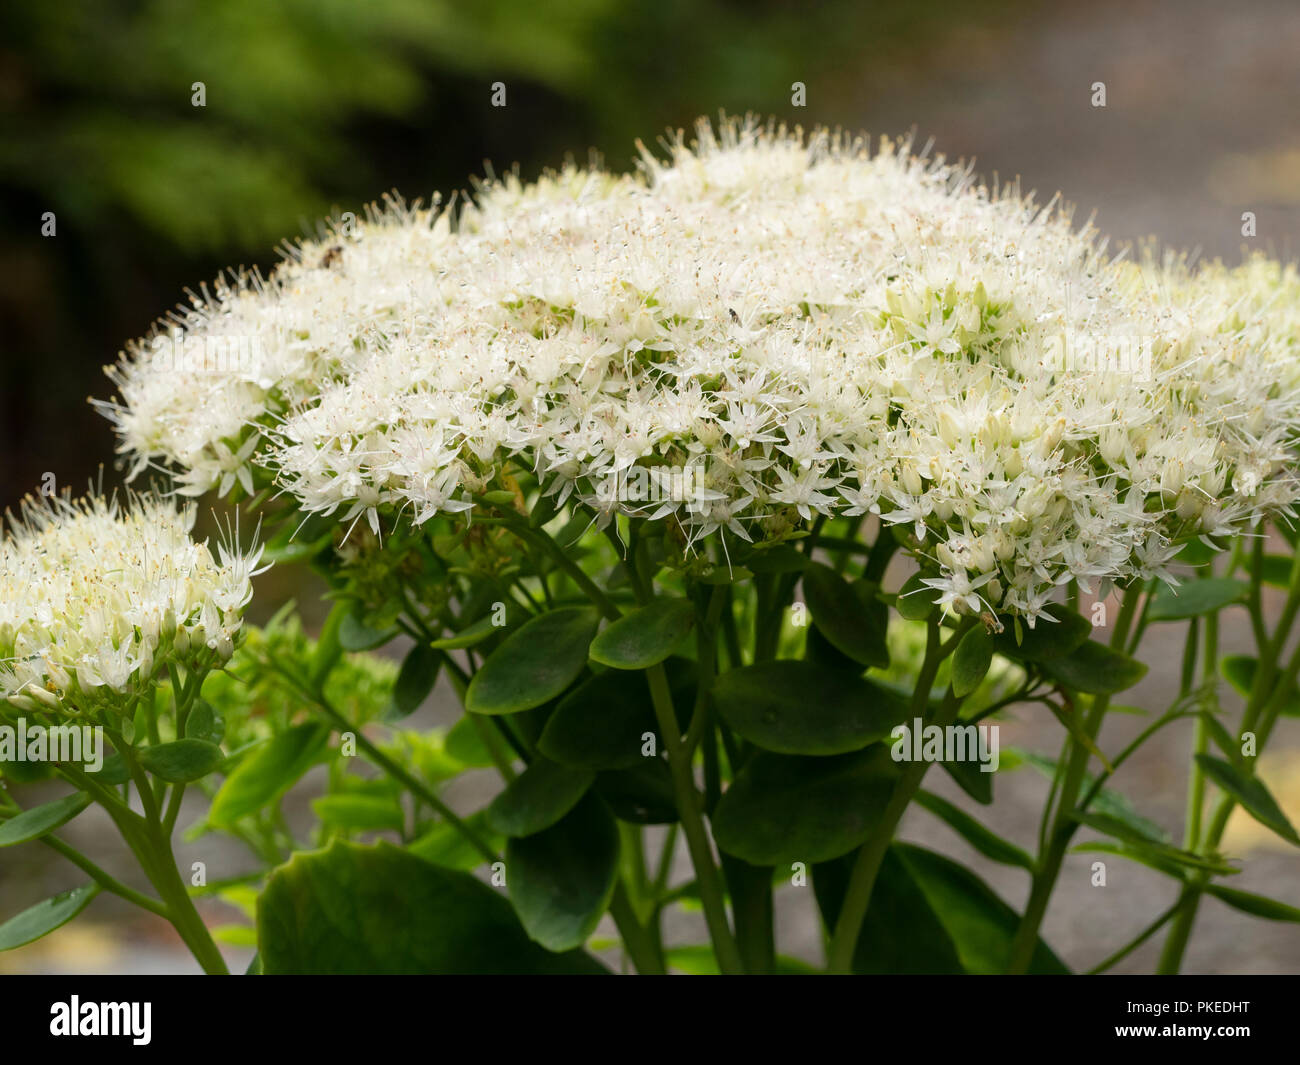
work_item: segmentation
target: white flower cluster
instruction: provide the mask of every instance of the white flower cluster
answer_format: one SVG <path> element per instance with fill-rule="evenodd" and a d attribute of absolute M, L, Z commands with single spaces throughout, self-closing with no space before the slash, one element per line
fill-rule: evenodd
<path fill-rule="evenodd" d="M 1159 572 L 1187 538 L 1232 531 L 1295 498 L 1292 452 L 1300 401 L 1295 272 L 1269 264 L 1194 273 L 1175 262 L 1140 266 L 1108 257 L 1090 229 L 1075 231 L 1066 212 L 974 181 L 970 173 L 884 140 L 877 149 L 820 131 L 810 136 L 735 122 L 709 128 L 627 177 L 572 167 L 528 185 L 513 178 L 488 186 L 462 211 L 389 208 L 349 232 L 304 245 L 268 280 L 241 274 L 175 315 L 169 326 L 186 336 L 257 342 L 258 366 L 227 374 L 179 372 L 153 361 L 142 341 L 110 372 L 121 395 L 103 406 L 138 468 L 157 461 L 177 471 L 182 492 L 225 491 L 263 469 L 308 512 L 338 513 L 344 522 L 405 510 L 414 522 L 465 508 L 509 465 L 536 470 L 551 491 L 578 498 L 606 518 L 614 509 L 678 521 L 689 541 L 726 529 L 742 539 L 776 539 L 819 514 L 875 515 L 911 530 L 946 604 L 1036 616 L 1063 581 L 1104 582 Z M 690 472 L 691 491 L 642 504 L 607 489 L 637 466 Z"/>
<path fill-rule="evenodd" d="M 215 560 L 206 545 L 192 541 L 193 505 L 180 509 L 168 501 L 139 496 L 128 507 L 101 500 L 28 502 L 0 545 L 0 697 L 21 709 L 79 713 L 100 706 L 122 707 L 121 695 L 145 690 L 155 671 L 170 662 L 194 664 L 204 657 L 223 660 L 231 655 L 262 549 L 243 554 L 221 546 Z"/>

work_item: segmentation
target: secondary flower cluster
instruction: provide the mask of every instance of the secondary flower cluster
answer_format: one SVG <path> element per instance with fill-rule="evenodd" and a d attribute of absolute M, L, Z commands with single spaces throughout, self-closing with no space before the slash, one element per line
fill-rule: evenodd
<path fill-rule="evenodd" d="M 512 467 L 536 470 L 550 491 L 585 502 L 605 521 L 615 510 L 677 521 L 690 542 L 725 529 L 746 540 L 776 540 L 819 514 L 875 515 L 909 530 L 947 605 L 1037 615 L 1063 581 L 1105 582 L 1159 573 L 1187 538 L 1231 531 L 1295 499 L 1292 450 L 1297 427 L 1296 272 L 1269 264 L 1194 272 L 1175 261 L 1141 266 L 1107 257 L 1091 229 L 1074 230 L 1067 213 L 896 145 L 731 123 L 670 146 L 667 162 L 644 153 L 640 173 L 624 176 L 571 167 L 528 185 L 513 177 L 487 186 L 462 210 L 388 208 L 321 241 L 304 243 L 271 278 L 237 274 L 172 316 L 166 336 L 134 344 L 110 372 L 120 396 L 104 406 L 137 470 L 154 461 L 170 468 L 187 494 L 273 480 L 304 509 L 374 526 L 403 510 L 414 523 L 462 509 Z M 153 357 L 160 341 L 255 342 L 256 360 L 220 374 Z M 684 490 L 646 495 L 609 490 L 647 466 Z"/>
<path fill-rule="evenodd" d="M 21 709 L 79 713 L 100 705 L 121 706 L 120 694 L 138 691 L 168 662 L 191 664 L 202 658 L 225 660 L 232 653 L 261 549 L 243 555 L 222 545 L 215 560 L 206 545 L 191 540 L 195 508 L 140 496 L 124 507 L 101 499 L 28 501 L 0 545 L 0 697 Z"/>

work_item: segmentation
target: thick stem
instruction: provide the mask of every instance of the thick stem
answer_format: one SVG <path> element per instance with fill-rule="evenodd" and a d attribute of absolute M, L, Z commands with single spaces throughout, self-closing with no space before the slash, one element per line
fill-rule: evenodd
<path fill-rule="evenodd" d="M 158 825 L 152 825 L 157 860 L 149 863 L 153 868 L 145 869 L 167 907 L 168 918 L 207 975 L 228 975 L 228 969 L 206 926 L 197 911 L 177 868 L 169 840 L 164 837 Z"/>

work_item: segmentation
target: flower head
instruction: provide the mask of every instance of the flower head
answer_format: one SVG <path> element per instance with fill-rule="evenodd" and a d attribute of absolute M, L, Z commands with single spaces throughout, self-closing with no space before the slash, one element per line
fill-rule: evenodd
<path fill-rule="evenodd" d="M 0 697 L 21 708 L 80 713 L 102 704 L 120 706 L 122 695 L 143 690 L 157 670 L 171 662 L 189 665 L 228 659 L 239 632 L 261 549 L 245 554 L 223 545 L 217 560 L 205 545 L 190 539 L 195 510 L 146 496 L 133 498 L 125 505 L 100 499 L 27 501 L 0 544 Z"/>
<path fill-rule="evenodd" d="M 514 176 L 486 186 L 465 209 L 415 210 L 393 202 L 352 232 L 305 244 L 268 280 L 240 274 L 178 314 L 187 337 L 257 339 L 258 365 L 222 375 L 162 368 L 135 344 L 111 373 L 121 396 L 104 407 L 138 468 L 155 461 L 175 469 L 187 493 L 271 478 L 305 510 L 378 527 L 401 512 L 416 523 L 464 509 L 511 468 L 535 471 L 548 492 L 586 504 L 605 522 L 614 510 L 678 523 L 687 543 L 712 534 L 756 541 L 785 534 L 818 515 L 871 514 L 903 527 L 945 602 L 1037 615 L 1064 581 L 1101 584 L 1160 573 L 1186 539 L 1235 530 L 1295 500 L 1294 451 L 1300 399 L 1296 270 L 1257 260 L 1238 270 L 1110 259 L 1091 229 L 1075 229 L 1066 210 L 974 181 L 969 171 L 896 145 L 731 121 L 671 144 L 667 160 L 644 154 L 638 174 L 622 176 L 572 166 L 527 185 Z M 691 472 L 700 497 L 613 500 L 603 488 L 635 466 Z"/>

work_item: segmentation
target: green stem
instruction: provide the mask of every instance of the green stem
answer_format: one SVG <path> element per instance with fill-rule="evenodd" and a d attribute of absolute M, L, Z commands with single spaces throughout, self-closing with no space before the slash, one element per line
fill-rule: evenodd
<path fill-rule="evenodd" d="M 1197 846 L 1201 834 L 1205 792 L 1205 779 L 1198 763 L 1194 759 L 1191 768 L 1187 801 L 1184 847 L 1190 851 Z M 1214 612 L 1206 618 L 1204 642 L 1204 667 L 1203 678 L 1207 686 L 1213 682 L 1217 660 L 1218 615 Z M 1207 752 L 1209 734 L 1208 723 L 1203 716 L 1198 716 L 1194 733 L 1194 753 L 1201 754 Z"/>
<path fill-rule="evenodd" d="M 1100 974 L 1111 968 L 1143 944 L 1162 927 L 1179 913 L 1186 904 L 1185 895 L 1180 895 L 1179 899 L 1160 915 L 1131 941 L 1089 971 L 1088 975 Z"/>
<path fill-rule="evenodd" d="M 1071 739 L 1067 746 L 1071 753 L 1057 801 L 1056 811 L 1045 852 L 1040 855 L 1025 911 L 1012 944 L 1008 972 L 1021 975 L 1028 970 L 1037 947 L 1039 932 L 1069 844 L 1078 823 L 1072 819 L 1091 753 L 1086 745 Z M 1135 585 L 1126 590 L 1110 643 L 1113 649 L 1125 648 L 1143 586 Z M 1083 724 L 1084 735 L 1090 740 L 1096 739 L 1109 703 L 1109 696 L 1097 695 Z"/>
<path fill-rule="evenodd" d="M 364 735 L 360 729 L 353 726 L 342 713 L 329 704 L 323 695 L 316 695 L 312 697 L 317 705 L 340 729 L 354 734 L 358 746 L 371 761 L 433 809 L 459 832 L 489 862 L 495 862 L 498 856 L 486 842 L 440 798 L 405 769 L 386 755 Z"/>
<path fill-rule="evenodd" d="M 666 971 L 665 963 L 656 940 L 637 916 L 624 884 L 620 879 L 611 898 L 609 910 L 615 922 L 625 949 L 638 973 L 645 975 L 663 975 Z"/>
<path fill-rule="evenodd" d="M 694 868 L 707 924 L 721 971 L 725 974 L 737 974 L 743 971 L 740 954 L 728 922 L 721 880 L 703 821 L 699 795 L 694 782 L 690 758 L 677 727 L 667 675 L 662 664 L 646 670 L 657 722 L 668 756 L 678 814 Z"/>
<path fill-rule="evenodd" d="M 147 911 L 163 917 L 168 917 L 168 910 L 162 903 L 147 896 L 118 881 L 75 848 L 56 836 L 48 835 L 41 839 L 42 843 L 59 853 L 85 872 L 104 889 Z"/>
<path fill-rule="evenodd" d="M 162 900 L 164 913 L 206 974 L 228 974 L 225 962 L 198 914 L 177 868 L 168 833 L 163 826 L 153 793 L 129 747 L 123 743 L 119 735 L 113 734 L 111 738 L 125 760 L 146 812 L 143 818 L 126 807 L 114 796 L 109 795 L 109 802 L 101 802 Z M 95 794 L 104 790 L 80 771 L 61 765 L 64 774 Z M 156 912 L 151 904 L 146 909 Z"/>
<path fill-rule="evenodd" d="M 604 593 L 548 534 L 522 526 L 516 526 L 515 531 L 522 537 L 540 546 L 550 553 L 561 568 L 601 611 L 610 621 L 621 617 L 621 612 Z"/>
<path fill-rule="evenodd" d="M 851 971 L 853 956 L 882 862 L 905 810 L 919 788 L 929 765 L 925 760 L 910 762 L 895 785 L 889 801 L 871 836 L 860 848 L 852 870 L 841 910 L 833 931 L 827 954 L 828 972 L 846 974 Z M 925 718 L 933 684 L 941 663 L 957 639 L 976 621 L 966 618 L 947 642 L 940 643 L 940 622 L 933 617 L 928 625 L 926 651 L 912 699 L 911 718 Z M 949 691 L 949 695 L 935 715 L 933 723 L 945 727 L 956 719 L 960 703 Z"/>
<path fill-rule="evenodd" d="M 1262 533 L 1252 549 L 1251 593 L 1249 604 L 1259 654 L 1255 677 L 1243 716 L 1239 736 L 1255 730 L 1257 721 L 1263 720 L 1264 727 L 1257 736 L 1256 753 L 1260 751 L 1271 727 L 1271 719 L 1286 698 L 1288 690 L 1300 673 L 1300 648 L 1294 653 L 1281 678 L 1277 678 L 1277 662 L 1290 635 L 1300 604 L 1300 550 L 1293 557 L 1287 598 L 1272 639 L 1266 636 L 1259 597 L 1259 585 L 1262 579 L 1263 539 Z M 1202 877 L 1184 887 L 1180 897 L 1183 906 L 1172 927 L 1162 950 L 1158 971 L 1161 975 L 1179 973 L 1207 879 Z M 1195 849 L 1202 854 L 1207 854 L 1218 846 L 1236 801 L 1226 793 L 1220 799 L 1212 819 Z M 1199 777 L 1199 768 L 1194 765 L 1193 774 Z M 1198 810 L 1203 803 L 1202 789 Z"/>
<path fill-rule="evenodd" d="M 170 842 L 162 833 L 161 826 L 155 823 L 150 826 L 155 852 L 152 871 L 145 869 L 166 906 L 169 920 L 207 975 L 229 975 L 226 963 L 197 911 L 177 868 Z"/>
<path fill-rule="evenodd" d="M 722 864 L 731 900 L 736 929 L 736 938 L 745 972 L 752 975 L 765 975 L 773 972 L 775 964 L 775 931 L 774 924 L 773 871 L 771 867 L 755 866 L 723 853 Z"/>
<path fill-rule="evenodd" d="M 1164 943 L 1156 969 L 1157 975 L 1174 975 L 1179 972 L 1192 931 L 1197 913 L 1201 891 L 1199 885 L 1188 884 L 1182 888 L 1174 906 L 1177 916 Z"/>

